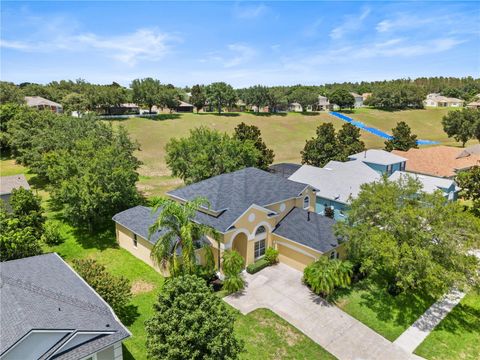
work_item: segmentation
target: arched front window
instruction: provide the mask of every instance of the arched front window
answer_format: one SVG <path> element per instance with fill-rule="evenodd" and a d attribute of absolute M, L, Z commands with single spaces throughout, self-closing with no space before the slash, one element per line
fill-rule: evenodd
<path fill-rule="evenodd" d="M 262 225 L 263 226 L 259 226 L 256 231 L 255 235 L 258 235 L 266 232 L 266 228 Z"/>
<path fill-rule="evenodd" d="M 303 200 L 303 207 L 304 209 L 308 209 L 310 206 L 310 200 L 309 196 L 306 196 Z"/>

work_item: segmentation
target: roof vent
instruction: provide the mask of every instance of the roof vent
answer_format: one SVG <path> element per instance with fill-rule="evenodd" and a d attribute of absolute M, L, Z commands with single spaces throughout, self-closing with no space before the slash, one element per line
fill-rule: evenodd
<path fill-rule="evenodd" d="M 307 211 L 307 221 L 310 221 L 310 211 Z"/>

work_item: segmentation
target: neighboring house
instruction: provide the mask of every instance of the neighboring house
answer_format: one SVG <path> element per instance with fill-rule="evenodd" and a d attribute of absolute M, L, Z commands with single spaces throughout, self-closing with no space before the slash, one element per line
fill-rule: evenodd
<path fill-rule="evenodd" d="M 354 97 L 355 101 L 354 103 L 354 107 L 357 108 L 363 107 L 363 100 L 364 102 L 363 96 L 353 92 L 349 93 Z"/>
<path fill-rule="evenodd" d="M 455 201 L 458 197 L 458 193 L 461 189 L 457 187 L 454 181 L 450 179 L 418 174 L 410 173 L 402 171 L 397 171 L 389 177 L 389 180 L 394 181 L 398 181 L 402 179 L 413 178 L 420 182 L 422 186 L 422 190 L 427 193 L 431 194 L 438 190 L 442 191 L 444 196 L 450 201 Z"/>
<path fill-rule="evenodd" d="M 368 98 L 372 96 L 372 93 L 364 93 L 363 92 L 362 97 L 364 103 Z"/>
<path fill-rule="evenodd" d="M 294 103 L 290 103 L 288 107 L 288 111 L 295 112 L 303 112 L 303 108 L 302 108 L 301 104 L 300 104 L 296 102 L 292 102 Z"/>
<path fill-rule="evenodd" d="M 471 102 L 466 105 L 467 108 L 480 109 L 480 100 L 475 101 Z"/>
<path fill-rule="evenodd" d="M 39 96 L 25 96 L 25 99 L 27 106 L 36 108 L 40 110 L 49 110 L 56 113 L 61 113 L 63 112 L 63 108 L 61 104 L 52 101 Z"/>
<path fill-rule="evenodd" d="M 318 109 L 320 110 L 329 111 L 333 109 L 333 107 L 330 103 L 327 97 L 320 95 L 318 97 Z"/>
<path fill-rule="evenodd" d="M 20 175 L 4 176 L 0 177 L 0 197 L 9 210 L 9 201 L 13 190 L 16 189 L 23 188 L 29 191 L 30 187 L 24 175 L 22 174 L 18 174 Z"/>
<path fill-rule="evenodd" d="M 357 197 L 360 190 L 361 185 L 373 182 L 381 179 L 381 175 L 370 167 L 359 160 L 345 162 L 331 161 L 322 168 L 308 165 L 303 165 L 294 173 L 288 178 L 291 180 L 308 184 L 317 189 L 316 196 L 316 212 L 320 214 L 324 214 L 325 208 L 329 207 L 333 209 L 336 220 L 341 220 L 345 218 L 344 211 L 348 209 L 351 200 Z"/>
<path fill-rule="evenodd" d="M 394 153 L 383 150 L 377 149 L 370 149 L 350 156 L 349 157 L 350 160 L 359 160 L 366 164 L 376 171 L 381 174 L 385 174 L 389 175 L 396 171 L 401 171 L 405 170 L 407 158 L 397 155 Z"/>
<path fill-rule="evenodd" d="M 188 103 L 183 101 L 180 101 L 180 102 L 176 109 L 176 112 L 193 112 L 194 110 L 194 105 Z"/>
<path fill-rule="evenodd" d="M 425 106 L 434 107 L 462 107 L 464 102 L 464 100 L 448 97 L 443 96 L 437 93 L 432 93 L 427 95 L 426 99 L 424 100 L 424 104 Z"/>
<path fill-rule="evenodd" d="M 42 255 L 4 262 L 0 263 L 1 310 L 0 319 L 0 360 L 33 360 L 42 359 L 71 360 L 75 359 L 90 360 L 122 360 L 122 341 L 132 335 L 118 319 L 109 305 L 56 253 Z"/>
<path fill-rule="evenodd" d="M 440 177 L 453 178 L 459 171 L 466 170 L 476 165 L 480 165 L 480 155 L 476 150 L 476 146 L 463 149 L 455 147 L 446 146 L 445 145 L 413 149 L 406 151 L 393 150 L 392 153 L 408 159 L 405 171 L 409 172 Z"/>
<path fill-rule="evenodd" d="M 210 208 L 203 208 L 198 211 L 194 221 L 213 227 L 221 234 L 220 250 L 216 241 L 207 237 L 202 241 L 208 241 L 216 254 L 232 249 L 238 251 L 245 260 L 245 267 L 263 257 L 267 248 L 272 247 L 278 249 L 280 261 L 300 270 L 323 255 L 335 257 L 344 257 L 344 251 L 339 239 L 334 234 L 333 228 L 335 221 L 315 213 L 315 189 L 308 185 L 286 179 L 280 176 L 254 168 L 246 168 L 234 172 L 220 175 L 167 193 L 170 198 L 181 203 L 203 197 L 209 201 Z M 150 253 L 153 246 L 158 239 L 160 232 L 149 238 L 148 232 L 156 217 L 148 207 L 134 207 L 112 217 L 116 224 L 116 234 L 119 245 L 160 271 L 151 260 Z M 201 249 L 196 251 L 197 260 L 201 265 L 204 261 Z"/>
<path fill-rule="evenodd" d="M 278 164 L 274 164 L 270 166 L 269 167 L 269 171 L 274 174 L 282 176 L 285 178 L 289 177 L 298 170 L 301 166 L 301 165 L 293 163 L 280 163 Z"/>

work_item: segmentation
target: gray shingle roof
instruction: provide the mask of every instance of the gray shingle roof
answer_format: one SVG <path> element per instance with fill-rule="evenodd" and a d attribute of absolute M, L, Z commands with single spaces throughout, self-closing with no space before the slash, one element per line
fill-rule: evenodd
<path fill-rule="evenodd" d="M 148 207 L 142 206 L 137 206 L 132 208 L 131 208 L 117 214 L 112 218 L 114 221 L 125 227 L 134 233 L 148 240 L 153 244 L 157 242 L 161 235 L 165 234 L 165 230 L 162 230 L 155 233 L 149 239 L 149 229 L 154 223 L 160 211 L 159 209 L 155 214 L 152 214 L 152 209 Z"/>
<path fill-rule="evenodd" d="M 209 225 L 222 232 L 227 231 L 231 224 L 253 204 L 264 206 L 298 196 L 308 185 L 295 182 L 259 169 L 253 168 L 246 168 L 234 172 L 216 176 L 182 188 L 168 192 L 168 194 L 176 198 L 190 201 L 198 197 L 204 197 L 208 199 L 211 209 L 216 212 L 222 212 L 218 217 L 199 212 L 195 219 L 204 224 Z"/>
<path fill-rule="evenodd" d="M 402 162 L 407 161 L 407 159 L 393 153 L 384 150 L 378 149 L 371 149 L 355 154 L 349 156 L 350 159 L 357 160 L 362 160 L 360 161 L 371 163 L 383 165 L 390 165 Z"/>
<path fill-rule="evenodd" d="M 17 189 L 21 187 L 22 187 L 28 190 L 30 187 L 24 175 L 22 174 L 18 174 L 20 175 L 4 176 L 0 177 L 0 195 L 2 195 L 11 194 L 13 189 Z"/>
<path fill-rule="evenodd" d="M 274 174 L 282 176 L 288 179 L 289 176 L 299 169 L 302 165 L 293 163 L 278 163 L 280 164 L 276 164 L 269 166 L 269 171 Z"/>
<path fill-rule="evenodd" d="M 74 331 L 68 336 L 67 340 L 77 331 L 112 331 L 113 333 L 88 342 L 56 357 L 56 359 L 79 359 L 102 349 L 130 336 L 129 332 L 118 320 L 109 306 L 55 253 L 9 261 L 0 263 L 1 312 L 0 317 L 0 355 L 33 329 L 61 330 L 68 329 Z"/>
<path fill-rule="evenodd" d="M 314 212 L 310 212 L 310 218 L 308 218 L 308 211 L 300 208 L 293 208 L 279 223 L 272 233 L 274 233 L 286 238 L 324 253 L 331 250 L 339 245 L 338 239 L 334 234 L 333 226 L 336 224 L 335 220 L 329 218 L 321 215 Z"/>

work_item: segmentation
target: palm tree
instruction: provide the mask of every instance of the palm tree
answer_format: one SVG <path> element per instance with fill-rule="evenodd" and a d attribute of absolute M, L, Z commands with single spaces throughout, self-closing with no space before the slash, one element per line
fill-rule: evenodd
<path fill-rule="evenodd" d="M 172 200 L 164 198 L 156 198 L 153 202 L 153 214 L 160 210 L 156 220 L 149 230 L 149 236 L 160 230 L 164 231 L 154 246 L 151 252 L 151 257 L 155 263 L 165 268 L 168 263 L 171 276 L 176 276 L 182 273 L 187 274 L 191 274 L 195 273 L 197 269 L 195 255 L 195 244 L 204 236 L 208 235 L 219 241 L 218 233 L 213 228 L 193 221 L 197 211 L 201 207 L 208 207 L 210 203 L 204 198 L 197 198 L 182 204 Z M 207 251 L 211 251 L 211 247 L 207 247 Z"/>

